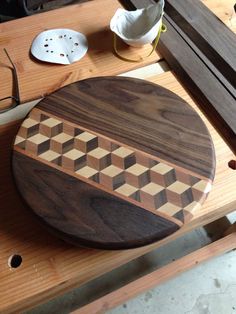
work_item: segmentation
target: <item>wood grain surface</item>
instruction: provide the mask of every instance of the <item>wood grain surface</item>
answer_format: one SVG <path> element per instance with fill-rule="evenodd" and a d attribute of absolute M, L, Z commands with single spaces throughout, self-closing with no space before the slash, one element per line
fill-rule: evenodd
<path fill-rule="evenodd" d="M 17 192 L 11 176 L 11 146 L 21 121 L 0 126 L 0 141 L 1 145 L 0 164 L 0 179 L 1 183 L 0 196 L 0 237 L 1 241 L 0 252 L 0 313 L 21 313 L 56 296 L 61 295 L 75 287 L 79 286 L 132 260 L 177 238 L 194 229 L 211 222 L 235 210 L 236 206 L 235 190 L 236 178 L 235 171 L 228 167 L 228 162 L 236 158 L 214 127 L 199 109 L 196 103 L 176 78 L 171 71 L 160 75 L 152 75 L 147 79 L 170 89 L 184 99 L 199 113 L 206 124 L 213 139 L 216 151 L 217 166 L 213 189 L 208 198 L 201 209 L 196 211 L 193 220 L 186 224 L 177 232 L 166 238 L 151 245 L 132 250 L 120 251 L 105 251 L 74 247 L 54 237 L 41 226 L 22 201 Z M 230 27 L 236 31 L 235 24 L 231 18 L 233 14 L 234 0 L 204 0 L 205 4 L 211 9 Z M 8 23 L 7 29 L 14 33 L 19 30 L 16 36 L 20 41 L 24 41 L 24 34 L 26 34 L 27 25 L 21 29 L 19 25 L 26 23 L 25 18 L 17 21 Z M 16 253 L 23 257 L 23 264 L 17 269 L 10 269 L 8 265 L 9 256 Z M 114 74 L 118 69 L 116 61 L 109 67 L 108 75 Z M 38 67 L 35 82 L 40 82 L 41 72 Z M 33 16 L 31 25 L 37 24 L 38 16 Z M 14 46 L 13 41 L 5 42 L 4 46 Z M 11 91 L 11 85 L 8 79 L 7 90 Z M 127 63 L 125 67 L 135 65 Z M 100 55 L 99 62 L 104 62 Z M 15 57 L 18 50 L 14 50 Z M 11 77 L 11 72 L 6 77 Z M 24 86 L 23 91 L 28 91 Z M 17 57 L 19 63 L 21 58 Z M 18 51 L 23 52 L 19 47 Z"/>
<path fill-rule="evenodd" d="M 122 77 L 101 77 L 82 81 L 65 87 L 42 100 L 32 111 L 22 124 L 15 141 L 15 150 L 13 156 L 13 170 L 17 185 L 22 196 L 33 211 L 49 224 L 75 241 L 95 247 L 115 249 L 140 246 L 162 238 L 177 230 L 180 225 L 192 219 L 192 212 L 203 203 L 210 190 L 215 170 L 214 148 L 209 134 L 201 119 L 191 107 L 175 94 L 159 86 L 140 80 Z"/>
<path fill-rule="evenodd" d="M 173 0 L 167 0 L 165 3 L 165 11 L 171 19 L 181 27 L 181 28 L 187 35 L 197 46 L 208 59 L 223 75 L 231 84 L 236 89 L 236 64 L 235 60 L 236 40 L 236 36 L 227 26 L 220 22 L 218 18 L 200 1 L 188 1 L 188 5 L 186 7 L 186 1 L 180 0 L 177 2 Z"/>
<path fill-rule="evenodd" d="M 54 297 L 63 294 L 74 287 L 79 286 L 132 260 L 181 236 L 187 232 L 222 217 L 236 208 L 236 202 L 234 190 L 236 179 L 235 171 L 228 167 L 228 162 L 235 157 L 218 133 L 197 107 L 197 105 L 171 72 L 167 72 L 148 78 L 153 82 L 166 87 L 173 91 L 190 104 L 201 116 L 208 128 L 213 139 L 216 151 L 217 161 L 216 175 L 213 188 L 202 208 L 195 211 L 193 219 L 170 236 L 151 245 L 136 249 L 121 251 L 105 251 L 74 247 L 53 236 L 42 227 L 39 222 L 19 196 L 11 176 L 11 146 L 21 122 L 0 126 L 0 140 L 2 151 L 0 158 L 0 178 L 2 186 L 0 193 L 0 228 L 1 232 L 0 236 L 2 245 L 0 247 L 0 312 L 5 313 L 22 312 Z M 16 253 L 21 255 L 23 259 L 22 265 L 16 269 L 9 268 L 8 263 L 9 257 Z"/>
<path fill-rule="evenodd" d="M 179 28 L 178 26 L 173 27 L 173 22 L 170 23 L 170 19 L 165 21 L 169 31 L 168 35 L 162 35 L 162 42 L 159 46 L 160 51 L 165 54 L 166 58 L 181 81 L 189 90 L 193 96 L 201 105 L 201 107 L 209 117 L 222 135 L 226 140 L 232 149 L 236 152 L 236 127 L 235 92 L 231 87 L 227 88 L 225 86 L 218 78 L 217 74 L 211 71 L 201 59 L 196 56 L 196 52 L 192 49 L 184 38 L 183 32 Z M 222 77 L 221 73 L 218 77 Z"/>
<path fill-rule="evenodd" d="M 112 195 L 70 176 L 63 172 L 41 163 L 20 153 L 15 152 L 14 156 L 13 169 L 17 185 L 21 194 L 33 211 L 49 225 L 62 232 L 61 236 L 70 242 L 98 248 L 109 249 L 124 249 L 142 246 L 161 239 L 171 234 L 179 229 L 178 225 L 162 217 L 160 217 L 130 203 Z"/>
<path fill-rule="evenodd" d="M 186 34 L 183 26 L 178 21 L 178 24 L 166 13 L 163 18 L 163 22 L 166 24 L 168 31 L 161 36 L 158 46 L 158 50 L 165 58 L 168 63 L 181 81 L 188 89 L 199 103 L 202 104 L 202 108 L 217 127 L 219 131 L 236 153 L 236 115 L 235 104 L 236 98 L 235 89 L 231 82 L 234 82 L 234 72 L 229 81 L 223 70 L 221 73 L 221 63 L 216 68 L 215 60 L 211 62 L 211 52 L 208 57 L 204 55 L 204 51 L 197 41 L 192 41 L 190 37 Z M 153 2 L 150 0 L 125 0 L 121 2 L 129 8 L 138 8 L 147 6 Z M 221 49 L 221 45 L 217 48 L 222 52 L 221 57 L 224 56 L 223 50 L 227 50 L 226 56 L 226 60 L 229 60 L 229 54 L 232 54 L 230 58 L 231 62 L 235 60 L 232 48 L 229 38 L 234 37 L 232 33 L 230 36 L 224 36 L 225 42 L 228 42 L 228 49 Z M 217 32 L 224 34 L 225 25 L 215 18 L 213 19 L 217 25 L 216 28 L 222 30 Z M 208 22 L 203 17 L 203 24 Z M 213 52 L 217 55 L 217 50 Z M 225 31 L 228 35 L 229 30 Z M 198 5 L 199 1 L 194 4 Z M 194 18 L 192 23 L 194 26 Z"/>
<path fill-rule="evenodd" d="M 21 101 L 24 102 L 40 98 L 54 91 L 63 86 L 79 80 L 100 75 L 115 75 L 158 61 L 162 57 L 155 51 L 150 57 L 146 58 L 152 48 L 151 44 L 141 48 L 133 48 L 128 46 L 119 40 L 118 43 L 118 49 L 124 57 L 135 59 L 139 59 L 143 57 L 143 61 L 139 63 L 125 62 L 113 54 L 113 35 L 109 28 L 110 20 L 118 8 L 123 6 L 116 0 L 96 0 L 75 5 L 71 5 L 55 10 L 39 14 L 0 24 L 0 64 L 1 68 L 0 83 L 0 99 L 12 95 L 14 88 L 11 66 L 2 48 L 6 48 L 10 56 L 16 67 L 18 73 Z M 40 32 L 54 28 L 68 28 L 82 33 L 87 37 L 89 49 L 86 55 L 80 60 L 70 65 L 61 65 L 48 63 L 39 61 L 32 57 L 30 53 L 30 48 L 33 40 Z M 0 104 L 0 108 L 10 105 L 4 102 Z"/>
<path fill-rule="evenodd" d="M 52 94 L 41 101 L 37 107 L 38 108 L 91 130 L 150 154 L 203 177 L 212 180 L 214 177 L 214 170 L 215 166 L 214 157 L 214 148 L 208 130 L 196 112 L 190 108 L 188 104 L 172 92 L 166 89 L 142 80 L 120 77 L 101 77 L 82 81 L 71 85 Z"/>
<path fill-rule="evenodd" d="M 219 0 L 214 0 L 216 1 L 208 0 L 202 0 L 202 1 L 206 7 L 207 6 L 223 23 L 228 26 L 228 28 L 232 30 L 235 34 L 236 32 L 236 13 L 234 9 L 235 1 L 233 0 L 223 0 L 225 1 Z"/>

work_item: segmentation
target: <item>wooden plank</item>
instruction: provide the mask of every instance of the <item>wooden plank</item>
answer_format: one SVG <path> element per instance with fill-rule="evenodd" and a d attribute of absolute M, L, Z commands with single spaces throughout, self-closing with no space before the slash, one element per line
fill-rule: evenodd
<path fill-rule="evenodd" d="M 234 151 L 236 151 L 236 120 L 235 98 L 221 83 L 218 79 L 200 59 L 196 55 L 186 42 L 179 34 L 182 31 L 177 32 L 178 26 L 173 27 L 173 22 L 169 23 L 170 19 L 166 20 L 165 22 L 169 30 L 169 33 L 163 34 L 162 39 L 159 45 L 159 49 L 165 56 L 179 78 L 191 92 L 197 101 L 201 104 L 203 109 L 217 127 L 219 131 L 223 135 Z"/>
<path fill-rule="evenodd" d="M 106 295 L 70 313 L 73 314 L 85 314 L 89 313 L 94 314 L 101 314 L 129 300 L 146 291 L 151 289 L 160 284 L 202 263 L 212 258 L 236 248 L 236 231 L 227 236 L 189 254 L 154 271 Z"/>
<path fill-rule="evenodd" d="M 94 78 L 76 83 L 58 91 L 42 100 L 37 106 L 40 110 L 57 116 L 62 119 L 66 120 L 93 132 L 98 133 L 117 142 L 117 144 L 129 146 L 135 150 L 139 150 L 158 159 L 157 161 L 168 162 L 173 166 L 177 166 L 190 171 L 194 174 L 210 179 L 214 178 L 214 165 L 212 168 L 214 155 L 211 142 L 208 131 L 197 114 L 180 98 L 167 89 L 149 83 L 132 78 L 116 77 L 108 77 L 106 78 Z"/>
<path fill-rule="evenodd" d="M 236 33 L 236 13 L 234 8 L 235 2 L 235 0 L 223 0 L 225 1 L 219 0 L 202 0 L 203 3 L 228 27 L 235 33 Z"/>
<path fill-rule="evenodd" d="M 48 224 L 57 229 L 71 241 L 98 248 L 122 249 L 140 246 L 162 239 L 178 229 L 185 222 L 190 220 L 195 211 L 205 200 L 211 188 L 215 170 L 215 157 L 213 144 L 206 126 L 196 112 L 182 99 L 167 89 L 143 80 L 131 78 L 110 76 L 83 80 L 65 87 L 45 98 L 36 106 L 24 121 L 17 135 L 13 156 L 13 172 L 18 189 L 24 199 L 36 214 Z M 127 187 L 133 191 L 130 197 L 126 195 Z M 92 178 L 89 177 L 92 170 Z"/>
<path fill-rule="evenodd" d="M 9 61 L 4 53 L 3 48 L 6 48 L 12 60 L 16 66 L 19 78 L 20 93 L 22 102 L 40 98 L 44 95 L 49 94 L 53 91 L 73 82 L 89 77 L 109 75 L 111 73 L 115 75 L 148 64 L 158 61 L 160 57 L 156 52 L 142 62 L 138 63 L 126 62 L 123 61 L 113 54 L 113 35 L 109 28 L 110 19 L 121 4 L 116 0 L 96 0 L 76 5 L 72 5 L 56 10 L 0 24 L 0 57 L 1 63 L 0 88 L 0 98 L 6 97 L 12 95 L 12 70 L 11 72 Z M 50 28 L 69 28 L 81 32 L 87 36 L 89 48 L 88 52 L 83 59 L 70 65 L 59 65 L 40 62 L 33 58 L 30 54 L 30 48 L 33 40 L 38 33 Z M 140 49 L 130 47 L 119 41 L 118 49 L 126 57 L 135 59 L 147 56 L 152 47 L 148 45 Z M 5 104 L 0 103 L 0 108 L 6 107 L 9 104 Z"/>
<path fill-rule="evenodd" d="M 167 218 L 146 210 L 132 203 L 76 178 L 67 173 L 51 167 L 37 160 L 31 158 L 18 152 L 14 152 L 14 174 L 19 191 L 33 212 L 47 224 L 49 231 L 49 227 L 53 228 L 55 233 L 61 238 L 73 244 L 102 249 L 125 249 L 138 247 L 152 243 L 168 236 L 179 229 L 179 225 L 175 223 L 175 219 Z"/>
<path fill-rule="evenodd" d="M 171 72 L 167 72 L 151 78 L 151 80 L 173 91 L 188 102 L 200 114 L 207 126 L 213 139 L 216 152 L 216 174 L 213 188 L 201 210 L 195 212 L 195 218 L 173 235 L 159 242 L 142 248 L 125 251 L 112 252 L 73 247 L 59 240 L 44 229 L 20 199 L 11 176 L 11 167 L 10 158 L 11 146 L 21 121 L 0 126 L 0 145 L 1 149 L 0 164 L 0 180 L 1 184 L 0 197 L 0 238 L 1 242 L 0 251 L 0 313 L 6 313 L 21 312 L 38 304 L 64 293 L 74 287 L 79 286 L 103 274 L 176 238 L 193 229 L 217 219 L 236 209 L 236 196 L 234 192 L 236 183 L 236 172 L 228 167 L 228 162 L 236 157 L 228 147 L 191 98 Z M 13 269 L 8 266 L 9 257 L 14 254 L 18 254 L 22 256 L 23 261 L 20 267 Z"/>
<path fill-rule="evenodd" d="M 235 152 L 236 152 L 236 113 L 235 102 L 236 98 L 234 89 L 230 88 L 226 88 L 218 78 L 214 70 L 210 69 L 199 56 L 195 45 L 177 24 L 166 14 L 163 19 L 164 23 L 167 25 L 168 31 L 162 35 L 159 42 L 158 49 L 183 83 L 188 89 L 199 103 L 202 104 L 202 108 L 211 119 L 221 133 Z M 122 2 L 128 6 L 141 7 L 146 6 L 153 2 L 150 0 L 131 0 Z M 208 58 L 206 62 L 210 62 Z"/>
<path fill-rule="evenodd" d="M 236 63 L 235 59 L 236 43 L 236 35 L 225 25 L 200 1 L 188 1 L 186 6 L 186 1 L 182 0 L 177 1 L 173 0 L 165 0 L 165 12 L 181 29 L 207 58 L 221 73 L 232 85 L 235 90 L 236 84 Z"/>
<path fill-rule="evenodd" d="M 193 51 L 194 52 L 193 57 L 198 58 L 203 65 L 206 69 L 206 71 L 209 70 L 209 71 L 215 79 L 216 81 L 218 80 L 219 82 L 226 91 L 228 93 L 232 96 L 232 98 L 236 100 L 236 90 L 231 81 L 229 81 L 227 77 L 223 75 L 225 74 L 219 70 L 222 70 L 216 66 L 218 65 L 213 63 L 209 60 L 208 55 L 204 53 L 198 45 L 196 41 L 195 42 L 191 40 L 189 36 L 185 33 L 179 25 L 180 23 L 177 24 L 173 19 L 168 16 L 166 16 L 167 21 L 170 23 L 173 28 L 177 31 L 180 36 Z"/>

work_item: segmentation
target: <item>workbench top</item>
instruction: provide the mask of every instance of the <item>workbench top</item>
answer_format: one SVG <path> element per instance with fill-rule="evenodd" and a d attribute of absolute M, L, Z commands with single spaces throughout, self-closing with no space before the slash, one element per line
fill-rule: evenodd
<path fill-rule="evenodd" d="M 142 248 L 125 251 L 107 251 L 74 247 L 61 241 L 45 230 L 23 202 L 16 190 L 11 174 L 11 152 L 13 140 L 22 121 L 16 120 L 0 126 L 0 135 L 1 158 L 0 167 L 1 179 L 0 206 L 0 313 L 6 313 L 21 312 L 38 304 L 44 302 L 73 288 L 81 285 L 107 272 L 172 240 L 197 227 L 204 225 L 221 217 L 232 211 L 236 208 L 236 197 L 234 192 L 236 183 L 236 172 L 227 165 L 235 157 L 213 126 L 198 108 L 194 101 L 170 70 L 160 74 L 153 74 L 145 77 L 148 81 L 156 83 L 174 92 L 190 104 L 203 119 L 212 137 L 216 154 L 216 173 L 213 189 L 201 210 L 197 210 L 192 220 L 175 234 L 159 242 Z M 0 57 L 3 70 L 0 80 L 1 88 L 0 92 L 2 97 L 10 95 L 12 88 L 12 76 L 7 59 L 2 52 L 3 46 L 7 49 L 16 66 L 19 73 L 20 88 L 23 101 L 37 98 L 72 82 L 82 78 L 101 75 L 113 75 L 152 63 L 157 62 L 160 58 L 159 54 L 154 54 L 142 63 L 138 64 L 121 61 L 111 53 L 112 39 L 107 31 L 110 18 L 120 4 L 115 0 L 96 0 L 76 6 L 71 6 L 39 15 L 5 23 L 0 25 L 0 38 L 1 48 Z M 39 63 L 29 57 L 29 47 L 35 35 L 46 28 L 61 26 L 68 27 L 85 33 L 95 46 L 82 61 L 68 66 L 52 65 Z M 223 20 L 228 23 L 231 1 L 216 1 L 207 0 L 203 2 L 218 12 Z M 16 268 L 11 268 L 12 258 L 15 254 L 22 258 L 22 264 Z M 98 42 L 94 42 L 94 32 L 103 44 L 102 48 L 98 47 Z M 128 55 L 137 56 L 137 50 L 129 50 Z M 141 50 L 145 56 L 150 47 Z M 29 24 L 33 25 L 30 29 Z"/>

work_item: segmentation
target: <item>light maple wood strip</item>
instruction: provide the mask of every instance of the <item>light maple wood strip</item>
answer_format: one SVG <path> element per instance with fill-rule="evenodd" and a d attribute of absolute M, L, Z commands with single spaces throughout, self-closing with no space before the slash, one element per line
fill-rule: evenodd
<path fill-rule="evenodd" d="M 144 61 L 139 63 L 126 62 L 121 60 L 113 54 L 113 37 L 112 33 L 109 29 L 110 20 L 117 8 L 122 7 L 118 0 L 96 0 L 76 5 L 72 5 L 59 9 L 9 22 L 0 24 L 0 65 L 1 69 L 0 84 L 1 88 L 0 93 L 0 98 L 12 95 L 12 75 L 9 62 L 2 48 L 6 48 L 17 69 L 19 81 L 21 100 L 23 102 L 39 98 L 63 86 L 82 79 L 95 76 L 114 75 L 118 74 L 158 61 L 161 57 L 155 52 L 149 57 L 144 59 Z M 84 58 L 70 65 L 57 65 L 38 61 L 30 55 L 30 49 L 32 41 L 40 32 L 52 28 L 69 28 L 83 33 L 87 36 L 89 48 L 88 52 Z M 119 51 L 126 57 L 135 59 L 147 56 L 152 48 L 151 44 L 141 48 L 132 48 L 124 44 L 119 41 Z"/>
<path fill-rule="evenodd" d="M 235 0 L 201 0 L 212 12 L 234 32 L 236 32 L 236 15 L 234 11 Z"/>
<path fill-rule="evenodd" d="M 236 248 L 236 234 L 235 232 L 231 234 L 196 251 L 154 271 L 149 274 L 142 277 L 130 283 L 115 291 L 110 293 L 99 299 L 75 311 L 71 312 L 71 314 L 101 314 L 113 308 L 146 291 L 188 270 L 199 264 L 208 260 L 221 254 L 229 251 Z"/>
<path fill-rule="evenodd" d="M 0 126 L 0 145 L 1 149 L 0 160 L 0 241 L 0 313 L 18 313 L 66 292 L 74 287 L 79 286 L 132 260 L 179 237 L 189 231 L 213 221 L 236 209 L 236 196 L 234 192 L 236 183 L 236 172 L 228 167 L 228 161 L 235 157 L 223 140 L 208 121 L 204 118 L 213 138 L 216 151 L 217 164 L 216 169 L 216 175 L 213 188 L 201 211 L 197 213 L 196 217 L 172 236 L 152 245 L 137 249 L 125 251 L 105 251 L 74 247 L 59 240 L 44 229 L 22 202 L 15 189 L 11 174 L 10 152 L 12 140 L 21 121 Z M 168 88 L 188 101 L 191 106 L 196 107 L 196 105 L 171 72 L 167 72 L 150 79 Z M 8 265 L 9 256 L 16 253 L 20 254 L 23 259 L 22 265 L 15 269 L 10 269 Z"/>

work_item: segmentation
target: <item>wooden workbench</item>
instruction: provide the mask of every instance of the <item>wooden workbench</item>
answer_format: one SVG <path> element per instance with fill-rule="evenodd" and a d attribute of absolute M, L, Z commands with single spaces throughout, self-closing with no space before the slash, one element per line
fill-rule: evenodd
<path fill-rule="evenodd" d="M 236 158 L 213 126 L 201 112 L 196 104 L 171 71 L 167 71 L 161 74 L 152 74 L 144 76 L 147 80 L 154 82 L 171 90 L 187 101 L 199 113 L 206 124 L 212 136 L 216 153 L 216 174 L 213 189 L 203 207 L 197 211 L 193 219 L 175 234 L 161 241 L 142 248 L 125 251 L 105 251 L 74 247 L 59 240 L 44 229 L 22 201 L 15 188 L 11 175 L 11 145 L 21 121 L 11 118 L 12 122 L 4 123 L 4 116 L 0 115 L 0 145 L 1 149 L 0 162 L 1 183 L 0 200 L 0 313 L 18 313 L 81 285 L 160 246 L 173 240 L 189 231 L 222 217 L 236 209 L 236 196 L 234 192 L 236 181 L 236 172 L 229 167 L 228 163 Z M 135 68 L 159 61 L 162 57 L 155 53 L 141 64 L 123 62 L 112 54 L 112 41 L 108 28 L 109 21 L 119 4 L 117 0 L 98 0 L 73 6 L 7 23 L 0 24 L 0 64 L 3 69 L 0 77 L 1 91 L 0 98 L 11 94 L 11 73 L 8 62 L 2 51 L 3 46 L 7 49 L 18 69 L 22 101 L 26 101 L 36 99 L 62 86 L 83 78 L 101 75 L 114 75 L 131 70 Z M 87 56 L 78 63 L 68 66 L 50 65 L 37 62 L 29 57 L 29 49 L 31 41 L 38 32 L 51 27 L 68 27 L 85 33 L 89 39 L 89 44 L 93 44 L 95 36 L 102 47 L 92 47 Z M 175 265 L 179 270 L 193 266 L 196 261 L 201 261 L 222 252 L 236 247 L 236 238 L 235 232 L 220 242 L 191 257 L 193 263 L 183 262 Z M 123 291 L 118 291 L 117 298 L 113 295 L 88 308 L 81 309 L 79 313 L 98 313 L 99 310 L 103 311 L 125 300 Z M 218 12 L 220 18 L 227 24 L 230 16 L 221 12 L 229 12 L 233 5 L 233 1 L 219 1 L 213 6 L 214 1 L 206 0 L 207 5 Z M 126 49 L 122 45 L 122 50 L 126 55 L 131 57 L 140 54 L 146 55 L 151 47 L 146 47 L 142 50 Z M 11 268 L 9 258 L 16 253 L 22 257 L 22 264 L 17 268 Z M 140 292 L 140 283 L 136 283 L 136 292 Z M 169 269 L 169 273 L 174 274 L 173 270 Z M 127 296 L 132 297 L 135 291 Z M 151 287 L 144 284 L 144 288 Z M 160 282 L 156 280 L 153 284 Z"/>

